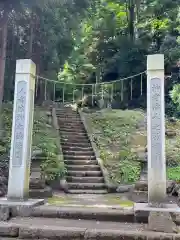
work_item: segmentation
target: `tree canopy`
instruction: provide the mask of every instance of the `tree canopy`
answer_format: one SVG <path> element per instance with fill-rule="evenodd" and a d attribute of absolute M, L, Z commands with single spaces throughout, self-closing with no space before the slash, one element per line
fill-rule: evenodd
<path fill-rule="evenodd" d="M 146 70 L 146 54 L 165 53 L 165 64 L 167 75 L 172 72 L 180 58 L 180 0 L 96 0 L 92 1 L 88 0 L 75 1 L 71 0 L 49 0 L 37 1 L 18 0 L 10 0 L 4 1 L 0 0 L 1 20 L 8 16 L 7 33 L 7 44 L 3 41 L 6 37 L 6 32 L 2 32 L 7 21 L 2 21 L 1 28 L 2 35 L 0 47 L 2 52 L 3 48 L 7 50 L 5 55 L 1 53 L 0 68 L 0 83 L 5 79 L 5 89 L 8 95 L 13 89 L 15 62 L 17 58 L 31 58 L 36 63 L 38 74 L 47 77 L 60 80 L 75 83 L 93 83 L 97 81 L 109 81 L 135 74 Z M 3 78 L 3 56 L 6 56 L 6 71 L 5 78 Z M 173 86 L 174 82 L 172 80 L 169 84 Z"/>

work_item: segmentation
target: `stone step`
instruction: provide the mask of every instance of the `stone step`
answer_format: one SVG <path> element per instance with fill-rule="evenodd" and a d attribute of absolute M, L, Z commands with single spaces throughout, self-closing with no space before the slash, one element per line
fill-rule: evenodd
<path fill-rule="evenodd" d="M 81 183 L 104 183 L 104 178 L 102 177 L 75 177 L 69 176 L 68 178 L 67 176 L 67 180 L 68 182 Z"/>
<path fill-rule="evenodd" d="M 78 118 L 67 118 L 63 117 L 65 118 L 59 118 L 58 121 L 61 126 L 62 121 L 63 122 L 70 123 L 79 123 L 82 121 Z"/>
<path fill-rule="evenodd" d="M 75 160 L 71 159 L 73 160 L 64 160 L 64 163 L 67 165 L 98 165 L 98 162 L 95 160 Z"/>
<path fill-rule="evenodd" d="M 90 145 L 90 140 L 87 138 L 82 138 L 74 136 L 72 137 L 67 137 L 69 138 L 61 136 L 60 137 L 60 138 L 62 142 L 66 142 L 67 144 L 67 142 L 71 143 L 72 142 L 77 143 L 75 144 L 79 146 L 80 143 L 89 143 Z"/>
<path fill-rule="evenodd" d="M 45 184 L 45 180 L 40 178 L 32 178 L 31 176 L 30 181 L 30 189 L 44 189 L 46 185 Z"/>
<path fill-rule="evenodd" d="M 62 111 L 56 111 L 56 115 L 58 116 L 69 115 L 79 116 L 79 113 L 75 112 L 77 111 L 64 110 Z"/>
<path fill-rule="evenodd" d="M 29 197 L 32 198 L 38 198 L 36 199 L 41 198 L 47 198 L 52 197 L 53 193 L 52 195 L 52 191 L 51 187 L 46 187 L 43 189 L 30 189 L 29 192 Z"/>
<path fill-rule="evenodd" d="M 125 212 L 114 210 L 114 212 L 107 210 L 103 212 L 97 213 L 101 220 L 97 220 L 96 213 L 93 211 L 89 211 L 82 213 L 84 214 L 79 214 L 79 220 L 76 215 L 81 211 L 77 211 L 70 220 L 66 218 L 71 214 L 66 214 L 63 212 L 66 217 L 59 218 L 43 217 L 30 217 L 32 218 L 20 217 L 12 218 L 8 223 L 2 223 L 1 231 L 2 233 L 1 237 L 9 237 L 13 238 L 26 239 L 67 240 L 96 240 L 94 239 L 103 240 L 118 240 L 122 239 L 127 240 L 136 240 L 134 239 L 145 240 L 149 239 L 153 240 L 158 239 L 164 240 L 171 239 L 179 239 L 180 235 L 179 233 L 169 233 L 157 232 L 148 230 L 144 224 L 134 223 L 130 221 L 133 217 L 133 212 Z M 59 208 L 54 216 L 57 216 L 61 211 Z M 102 218 L 113 219 L 104 221 L 105 220 Z M 84 216 L 88 217 L 87 219 L 83 219 Z M 91 219 L 89 218 L 91 212 Z M 47 209 L 45 212 L 47 213 Z"/>
<path fill-rule="evenodd" d="M 61 132 L 74 133 L 86 133 L 87 134 L 84 128 L 82 127 L 84 126 L 78 126 L 80 127 L 74 126 L 60 126 L 59 130 L 60 132 L 61 134 Z"/>
<path fill-rule="evenodd" d="M 77 139 L 77 138 L 83 141 L 84 140 L 89 140 L 88 136 L 86 135 L 88 134 L 83 134 L 71 133 L 67 133 L 67 132 L 64 134 L 63 135 L 61 131 L 60 133 L 60 136 L 65 139 L 67 138 L 68 139 Z"/>
<path fill-rule="evenodd" d="M 109 208 L 83 207 L 70 207 L 43 205 L 45 206 L 39 206 L 34 208 L 31 214 L 31 218 L 23 217 L 19 217 L 24 225 L 32 226 L 34 223 L 37 227 L 37 220 L 40 220 L 41 224 L 47 227 L 50 225 L 54 226 L 57 225 L 60 229 L 60 226 L 66 227 L 68 223 L 69 226 L 68 221 L 71 222 L 73 218 L 75 222 L 73 224 L 79 223 L 85 225 L 83 224 L 87 221 L 85 220 L 91 220 L 102 221 L 105 223 L 109 221 L 116 222 L 114 223 L 118 222 L 117 227 L 119 227 L 120 222 L 130 223 L 134 222 L 134 213 L 133 208 L 131 209 L 113 209 Z M 11 219 L 9 222 L 12 227 L 12 223 L 16 224 L 16 228 L 20 223 L 20 221 L 17 221 L 18 217 Z M 31 223 L 27 220 L 31 219 Z M 7 223 L 2 223 L 2 226 Z M 61 224 L 58 220 L 62 221 Z M 84 221 L 80 221 L 81 218 Z M 12 237 L 16 237 L 13 234 Z M 98 192 L 103 192 L 101 191 L 95 191 Z M 94 226 L 93 229 L 97 227 Z M 89 225 L 88 227 L 92 226 Z M 78 219 L 79 221 L 76 220 Z M 58 238 L 53 238 L 56 239 Z"/>
<path fill-rule="evenodd" d="M 80 130 L 78 129 L 84 130 L 84 125 L 81 123 L 77 124 L 71 123 L 65 123 L 67 124 L 63 123 L 65 124 L 61 123 L 63 124 L 58 124 L 59 128 L 60 129 L 64 129 L 62 128 L 69 129 L 73 129 Z"/>
<path fill-rule="evenodd" d="M 64 134 L 60 133 L 61 140 L 62 139 L 66 139 L 64 140 L 69 139 L 67 140 L 72 139 L 74 139 L 72 140 L 77 139 L 83 141 L 89 141 L 89 139 L 87 135 L 83 134 L 84 135 L 77 134 L 73 133 L 75 134 L 71 133 L 73 134 L 67 134 L 69 133 Z"/>
<path fill-rule="evenodd" d="M 77 112 L 65 111 L 58 111 L 60 112 L 56 112 L 56 114 L 58 117 L 61 116 L 76 116 L 80 117 L 80 116 Z"/>
<path fill-rule="evenodd" d="M 83 156 L 84 155 L 89 156 L 93 156 L 94 154 L 93 150 L 89 151 L 85 150 L 80 151 L 76 150 L 64 150 L 63 148 L 63 152 L 65 155 L 69 155 L 78 156 L 76 155 L 81 156 L 82 155 Z"/>
<path fill-rule="evenodd" d="M 76 171 L 72 170 L 69 170 L 67 173 L 68 176 L 83 177 L 98 177 L 102 176 L 102 172 L 98 170 L 99 171 L 89 171 L 91 170 L 87 171 L 85 171 L 79 170 L 81 171 L 74 170 Z"/>
<path fill-rule="evenodd" d="M 80 128 L 79 129 L 73 128 L 75 127 L 69 128 L 62 128 L 61 126 L 60 131 L 60 133 L 65 134 L 65 133 L 70 134 L 81 134 L 79 135 L 83 134 L 81 135 L 85 134 L 87 137 L 87 134 L 85 130 Z"/>
<path fill-rule="evenodd" d="M 68 112 L 75 112 L 76 114 L 76 111 L 70 107 L 65 106 L 67 107 L 65 107 L 61 106 L 60 108 L 56 108 L 56 113 L 63 112 L 67 113 Z"/>
<path fill-rule="evenodd" d="M 86 148 L 91 147 L 90 141 L 84 142 L 86 143 L 82 142 L 79 142 L 75 141 L 77 142 L 71 141 L 64 141 L 61 139 L 62 148 L 63 147 L 82 147 Z"/>
<path fill-rule="evenodd" d="M 62 138 L 64 137 L 61 138 L 60 136 L 61 142 L 66 143 L 71 143 L 69 144 L 74 143 L 74 145 L 78 146 L 82 146 L 84 144 L 88 144 L 87 143 L 91 146 L 90 144 L 90 140 L 88 138 L 80 139 L 78 137 L 74 138 L 76 137 L 72 138 L 73 137 L 66 139 L 68 138 Z M 83 144 L 81 145 L 79 144 Z"/>
<path fill-rule="evenodd" d="M 90 155 L 92 156 L 88 155 L 90 156 L 86 155 L 67 155 L 65 154 L 63 155 L 65 160 L 74 160 L 72 159 L 77 160 L 96 160 L 96 159 L 95 155 Z"/>
<path fill-rule="evenodd" d="M 131 209 L 117 209 L 105 208 L 87 207 L 89 208 L 81 207 L 73 207 L 53 206 L 49 206 L 46 205 L 42 206 L 35 207 L 32 213 L 32 217 L 36 218 L 37 217 L 41 217 L 42 219 L 42 225 L 43 223 L 43 218 L 53 218 L 53 220 L 58 219 L 72 219 L 93 220 L 102 221 L 107 222 L 105 221 L 122 222 L 126 222 L 131 223 L 129 222 L 134 222 L 134 213 L 133 208 Z M 106 193 L 108 193 L 104 190 L 99 190 L 93 191 L 95 192 L 101 194 L 101 192 Z M 89 192 L 92 192 L 90 189 Z M 54 223 L 55 225 L 55 220 Z"/>
<path fill-rule="evenodd" d="M 72 132 L 64 131 L 60 130 L 60 132 L 61 136 L 65 137 L 68 136 L 66 137 L 74 136 L 78 137 L 78 138 L 82 136 L 87 138 L 88 137 L 86 132 L 84 131 L 85 132 L 80 132 L 76 131 L 78 132 L 73 131 L 75 132 L 71 131 Z"/>
<path fill-rule="evenodd" d="M 58 119 L 58 122 L 61 127 L 61 124 L 64 125 L 62 124 L 66 125 L 70 124 L 77 125 L 81 125 L 82 123 L 80 119 L 74 119 L 76 118 L 72 119 L 64 118 L 65 119 L 60 118 L 62 119 Z"/>
<path fill-rule="evenodd" d="M 86 147 L 72 146 L 62 146 L 63 151 L 92 151 L 93 153 L 93 148 L 91 147 Z"/>
<path fill-rule="evenodd" d="M 83 123 L 74 124 L 76 123 L 65 123 L 67 124 L 63 123 L 65 124 L 59 124 L 59 129 L 63 128 L 61 129 L 65 128 L 68 129 L 66 128 L 73 129 L 80 130 L 78 129 L 84 130 L 84 125 L 81 124 Z"/>
<path fill-rule="evenodd" d="M 69 119 L 76 120 L 81 121 L 81 120 L 80 116 L 72 114 L 67 115 L 67 114 L 62 115 L 64 114 L 60 115 L 57 116 L 59 120 L 63 120 L 66 119 L 71 120 Z"/>
<path fill-rule="evenodd" d="M 58 122 L 60 126 L 65 126 L 63 127 L 68 126 L 72 126 L 76 125 L 81 127 L 84 126 L 82 122 L 80 120 L 75 122 L 68 120 L 64 121 L 60 121 L 58 118 Z"/>
<path fill-rule="evenodd" d="M 68 189 L 84 189 L 97 190 L 106 189 L 106 185 L 103 183 L 75 183 L 69 182 L 67 183 L 68 185 Z"/>
<path fill-rule="evenodd" d="M 107 190 L 103 189 L 101 190 L 97 190 L 93 189 L 95 190 L 89 189 L 68 189 L 68 193 L 71 194 L 85 194 L 89 195 L 94 194 L 94 195 L 99 194 L 107 194 L 108 193 Z"/>
<path fill-rule="evenodd" d="M 41 172 L 41 168 L 37 166 L 31 166 L 31 172 L 36 173 L 37 173 Z M 32 165 L 34 165 L 33 163 Z"/>
<path fill-rule="evenodd" d="M 72 111 L 65 109 L 67 110 L 61 111 L 56 111 L 56 115 L 59 116 L 69 115 L 80 116 L 78 112 L 74 111 Z"/>
<path fill-rule="evenodd" d="M 68 171 L 101 171 L 99 166 L 97 165 L 68 165 L 66 166 Z"/>

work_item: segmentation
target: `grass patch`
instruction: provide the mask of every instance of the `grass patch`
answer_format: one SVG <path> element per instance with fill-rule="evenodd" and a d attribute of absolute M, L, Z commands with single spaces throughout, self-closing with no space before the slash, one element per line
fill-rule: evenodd
<path fill-rule="evenodd" d="M 105 167 L 107 168 L 112 183 L 127 183 L 136 181 L 140 175 L 140 164 L 137 160 L 137 154 L 132 150 L 132 146 L 131 142 L 132 140 L 132 136 L 136 134 L 137 128 L 137 123 L 143 120 L 144 117 L 143 112 L 137 111 L 132 111 L 110 110 L 104 110 L 99 113 L 95 113 L 90 116 L 92 123 L 93 128 L 93 132 L 96 132 L 95 137 L 95 141 L 100 151 L 101 158 L 103 159 Z"/>
<path fill-rule="evenodd" d="M 32 152 L 35 151 L 40 151 L 42 152 L 37 156 L 43 159 L 41 167 L 42 171 L 45 176 L 47 180 L 53 180 L 63 176 L 65 171 L 64 167 L 63 162 L 59 161 L 58 157 L 57 157 L 59 153 L 56 138 L 56 131 L 48 121 L 48 116 L 47 118 L 46 110 L 40 107 L 36 107 L 34 113 L 33 136 L 32 148 Z M 0 142 L 0 155 L 4 154 L 8 155 L 10 150 L 11 137 L 12 121 L 13 104 L 9 103 L 5 103 L 7 104 L 3 104 L 2 119 L 3 123 L 4 135 L 3 139 Z"/>
<path fill-rule="evenodd" d="M 139 180 L 141 168 L 139 160 L 145 156 L 145 150 L 147 143 L 147 131 L 145 121 L 145 113 L 140 110 L 116 110 L 106 109 L 101 111 L 90 114 L 85 114 L 88 119 L 91 120 L 91 127 L 95 142 L 100 152 L 101 158 L 103 159 L 104 165 L 108 171 L 109 177 L 113 183 L 130 183 L 135 182 L 138 178 Z M 166 129 L 172 131 L 176 132 L 176 136 L 166 137 L 166 155 L 168 170 L 168 178 L 173 180 L 177 180 L 180 175 L 180 168 L 178 167 L 180 164 L 180 122 L 177 118 L 176 123 L 166 120 Z"/>
<path fill-rule="evenodd" d="M 173 180 L 174 180 L 179 183 L 180 183 L 180 166 L 176 166 L 178 167 L 172 167 L 167 169 L 167 173 L 168 179 Z"/>
<path fill-rule="evenodd" d="M 41 166 L 41 169 L 47 181 L 52 181 L 63 177 L 65 173 L 64 165 L 63 160 L 58 158 L 59 154 L 59 150 L 57 144 L 57 135 L 56 131 L 49 122 L 48 119 L 47 115 L 45 110 L 39 107 L 35 108 L 34 117 L 33 138 L 33 150 L 39 150 L 39 148 L 42 152 L 40 155 L 43 159 Z"/>

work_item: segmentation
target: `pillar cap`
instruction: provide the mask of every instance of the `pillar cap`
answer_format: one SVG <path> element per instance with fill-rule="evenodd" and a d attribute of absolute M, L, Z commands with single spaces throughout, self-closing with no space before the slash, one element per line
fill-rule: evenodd
<path fill-rule="evenodd" d="M 164 54 L 155 54 L 151 55 L 148 55 L 147 58 L 147 70 L 164 70 Z"/>
<path fill-rule="evenodd" d="M 30 59 L 20 59 L 16 61 L 16 74 L 30 74 L 35 76 L 36 74 L 36 66 L 34 62 Z"/>

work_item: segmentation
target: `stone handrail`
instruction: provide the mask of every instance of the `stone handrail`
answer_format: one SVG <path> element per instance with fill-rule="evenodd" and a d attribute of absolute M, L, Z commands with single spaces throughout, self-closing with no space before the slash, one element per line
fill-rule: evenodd
<path fill-rule="evenodd" d="M 56 139 L 58 148 L 58 159 L 60 163 L 64 165 L 64 160 L 63 153 L 61 145 L 59 130 L 59 126 L 57 118 L 56 111 L 55 107 L 53 105 L 52 110 L 52 122 L 53 126 L 55 129 L 57 134 L 55 135 L 57 135 Z"/>
<path fill-rule="evenodd" d="M 87 118 L 86 119 L 85 115 L 82 110 L 79 110 L 80 117 L 83 123 L 88 136 L 92 146 L 94 152 L 97 160 L 102 172 L 104 179 L 106 185 L 109 190 L 110 185 L 111 186 L 107 170 L 106 169 L 104 166 L 104 165 L 101 158 L 100 157 L 100 153 L 94 141 L 93 136 L 93 130 L 91 121 Z"/>

